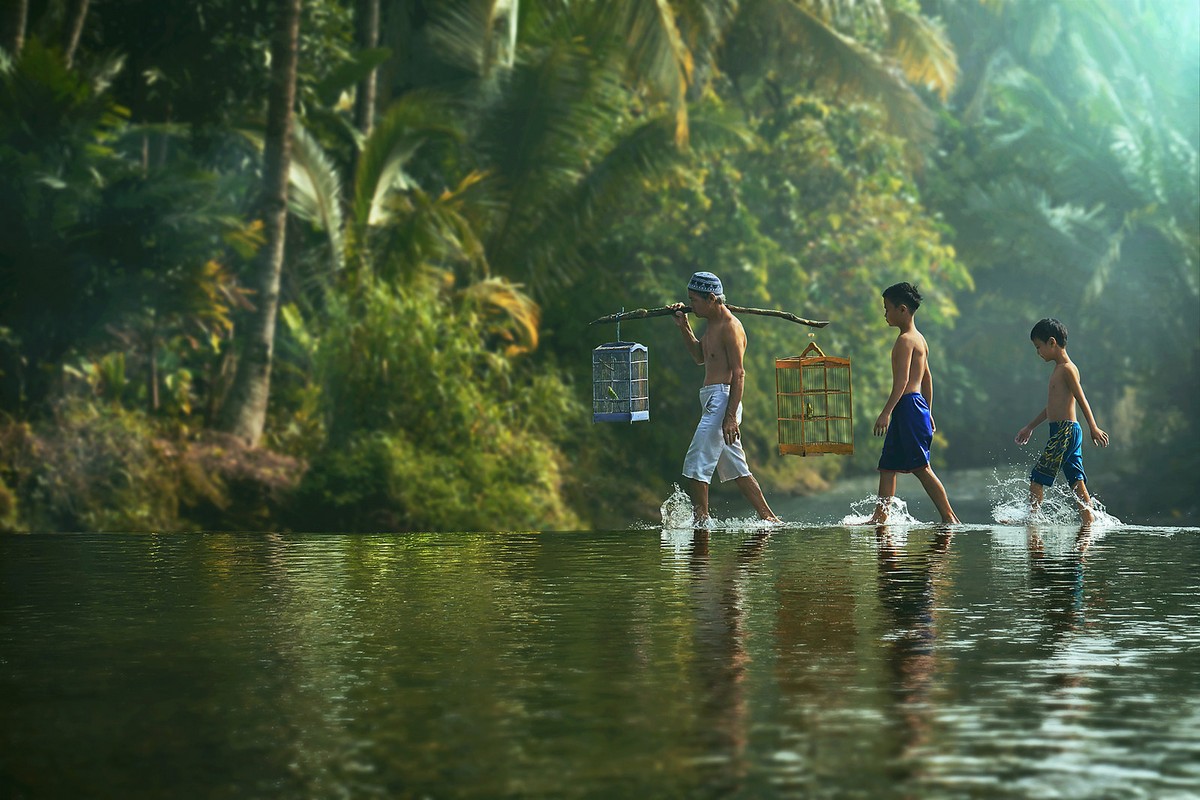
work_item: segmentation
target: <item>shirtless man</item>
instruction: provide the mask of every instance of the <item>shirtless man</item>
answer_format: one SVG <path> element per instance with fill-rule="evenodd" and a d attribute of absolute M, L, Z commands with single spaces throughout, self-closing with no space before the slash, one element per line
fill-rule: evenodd
<path fill-rule="evenodd" d="M 770 521 L 779 521 L 768 505 L 758 483 L 748 467 L 740 436 L 745 372 L 743 362 L 747 341 L 742 324 L 726 307 L 721 281 L 711 272 L 695 272 L 688 284 L 688 295 L 693 313 L 708 322 L 704 333 L 699 339 L 693 333 L 682 303 L 677 303 L 674 318 L 683 336 L 686 347 L 697 364 L 705 366 L 705 381 L 700 390 L 701 418 L 684 461 L 683 474 L 688 480 L 688 492 L 692 502 L 696 526 L 702 526 L 709 521 L 709 485 L 715 470 L 723 482 L 733 480 L 761 518 Z"/>
<path fill-rule="evenodd" d="M 892 391 L 874 426 L 875 436 L 886 436 L 878 466 L 880 475 L 878 504 L 869 524 L 886 522 L 900 471 L 916 475 L 937 508 L 944 523 L 959 523 L 943 486 L 930 466 L 930 449 L 935 428 L 932 416 L 933 385 L 927 341 L 915 326 L 914 315 L 923 299 L 916 287 L 906 282 L 888 287 L 883 293 L 885 318 L 889 326 L 899 328 L 899 333 L 892 350 Z"/>
<path fill-rule="evenodd" d="M 1038 355 L 1045 361 L 1053 361 L 1055 366 L 1050 378 L 1047 404 L 1037 416 L 1017 433 L 1015 440 L 1018 445 L 1026 444 L 1037 426 L 1048 419 L 1050 423 L 1050 441 L 1031 472 L 1030 495 L 1031 511 L 1036 512 L 1043 500 L 1045 486 L 1052 485 L 1060 468 L 1074 490 L 1083 523 L 1091 525 L 1094 517 L 1082 462 L 1082 430 L 1076 418 L 1076 403 L 1082 409 L 1094 445 L 1106 447 L 1109 441 L 1108 434 L 1098 427 L 1082 388 L 1078 369 L 1068 356 L 1066 348 L 1067 328 L 1057 319 L 1047 318 L 1039 321 L 1031 331 L 1031 339 Z"/>

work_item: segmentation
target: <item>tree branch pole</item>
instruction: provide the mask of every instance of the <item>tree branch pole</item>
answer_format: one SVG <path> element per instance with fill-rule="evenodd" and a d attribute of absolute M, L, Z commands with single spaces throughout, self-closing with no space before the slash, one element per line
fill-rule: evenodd
<path fill-rule="evenodd" d="M 614 323 L 629 319 L 641 319 L 673 315 L 677 309 L 687 313 L 691 312 L 691 306 L 683 306 L 682 308 L 662 307 L 647 309 L 636 309 L 631 311 L 612 314 L 592 321 L 590 325 Z M 780 310 L 749 308 L 726 304 L 726 307 L 732 312 L 740 314 L 748 314 L 780 318 L 799 324 L 815 328 L 823 328 L 831 323 L 827 321 L 822 321 L 803 318 L 791 313 Z"/>

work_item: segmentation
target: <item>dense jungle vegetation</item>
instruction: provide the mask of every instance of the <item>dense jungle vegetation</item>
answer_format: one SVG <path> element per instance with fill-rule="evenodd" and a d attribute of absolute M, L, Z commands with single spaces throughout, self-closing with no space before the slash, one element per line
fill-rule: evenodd
<path fill-rule="evenodd" d="M 933 349 L 937 467 L 1025 468 L 1036 453 L 1011 439 L 1044 403 L 1048 371 L 1028 343 L 1031 325 L 1045 315 L 1064 320 L 1094 413 L 1114 444 L 1084 453 L 1093 489 L 1124 520 L 1197 519 L 1197 394 L 1200 387 L 1200 11 L 1188 0 L 208 0 L 12 0 L 0 25 L 0 530 L 399 530 L 575 528 L 652 521 L 679 474 L 701 379 L 668 319 L 624 323 L 621 336 L 650 346 L 652 421 L 628 426 L 591 424 L 590 350 L 616 334 L 586 323 L 609 312 L 681 301 L 692 270 L 721 275 L 730 302 L 833 320 L 815 339 L 827 353 L 853 358 L 857 451 L 853 458 L 784 458 L 776 452 L 774 358 L 801 352 L 809 331 L 775 319 L 745 318 L 750 343 L 744 440 L 767 493 L 815 491 L 844 475 L 871 473 L 879 453 L 869 429 L 891 386 L 880 290 L 901 279 L 919 284 L 927 299 L 917 318 Z"/>

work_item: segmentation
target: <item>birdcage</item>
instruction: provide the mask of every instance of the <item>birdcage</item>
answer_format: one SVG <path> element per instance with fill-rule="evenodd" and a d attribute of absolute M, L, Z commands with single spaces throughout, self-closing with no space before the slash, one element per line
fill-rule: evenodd
<path fill-rule="evenodd" d="M 813 342 L 800 355 L 776 360 L 779 451 L 785 455 L 854 454 L 850 359 L 829 357 Z"/>
<path fill-rule="evenodd" d="M 601 345 L 593 350 L 593 422 L 626 422 L 645 421 L 649 419 L 648 366 L 648 351 L 646 346 L 637 343 L 617 341 Z"/>

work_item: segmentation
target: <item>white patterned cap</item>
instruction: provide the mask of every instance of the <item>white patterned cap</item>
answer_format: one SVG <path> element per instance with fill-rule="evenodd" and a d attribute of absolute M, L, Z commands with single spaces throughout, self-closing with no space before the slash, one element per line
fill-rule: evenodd
<path fill-rule="evenodd" d="M 703 294 L 723 295 L 723 285 L 720 280 L 714 273 L 701 271 L 696 272 L 692 275 L 688 285 L 688 289 Z"/>

